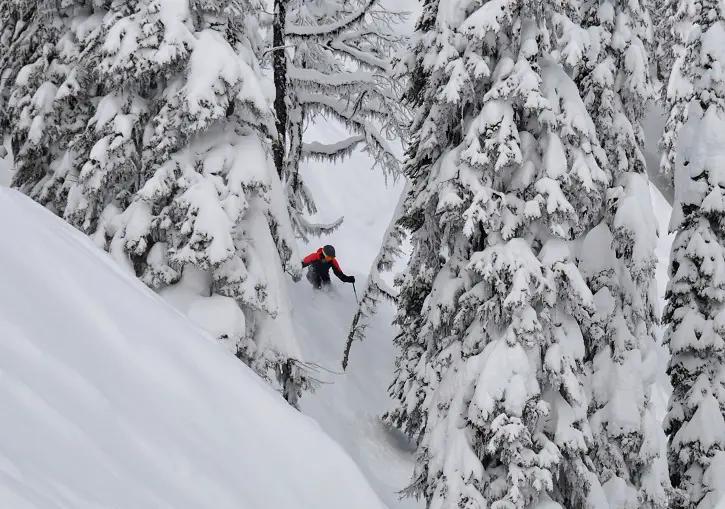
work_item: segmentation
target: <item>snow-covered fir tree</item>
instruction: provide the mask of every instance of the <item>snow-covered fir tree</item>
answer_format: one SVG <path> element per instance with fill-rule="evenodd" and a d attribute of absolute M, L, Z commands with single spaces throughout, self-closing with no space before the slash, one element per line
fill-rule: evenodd
<path fill-rule="evenodd" d="M 580 26 L 578 2 L 528 1 L 495 2 L 427 0 L 418 22 L 410 56 L 403 61 L 411 73 L 406 99 L 415 107 L 412 143 L 407 155 L 406 173 L 411 183 L 401 224 L 412 232 L 413 255 L 398 296 L 401 353 L 391 393 L 399 402 L 386 418 L 402 428 L 420 445 L 411 492 L 425 497 L 429 508 L 494 507 L 610 507 L 609 499 L 621 485 L 602 486 L 611 476 L 601 476 L 590 456 L 596 445 L 588 417 L 590 399 L 585 368 L 588 346 L 585 340 L 597 303 L 579 266 L 584 240 L 602 220 L 610 181 L 605 150 L 600 146 L 595 125 L 568 71 L 579 66 L 589 45 L 589 34 Z M 623 198 L 642 189 L 621 182 Z"/>
<path fill-rule="evenodd" d="M 0 4 L 0 128 L 4 134 L 12 132 L 12 147 L 15 154 L 16 168 L 21 179 L 38 180 L 48 172 L 51 164 L 57 164 L 62 158 L 67 146 L 91 116 L 88 93 L 77 83 L 83 79 L 73 67 L 78 58 L 79 44 L 78 38 L 84 36 L 88 26 L 71 26 L 78 21 L 76 14 L 84 9 L 84 1 L 67 1 L 56 6 L 35 0 L 14 0 Z"/>
<path fill-rule="evenodd" d="M 667 89 L 675 60 L 683 56 L 684 45 L 689 27 L 690 19 L 687 13 L 690 7 L 698 4 L 684 3 L 680 0 L 640 0 L 649 2 L 653 23 L 655 37 L 654 52 L 655 50 L 654 66 L 659 87 L 658 101 L 667 110 Z"/>
<path fill-rule="evenodd" d="M 589 454 L 605 491 L 610 506 L 633 508 L 642 507 L 665 508 L 669 491 L 664 434 L 655 417 L 652 398 L 659 367 L 657 356 L 659 346 L 655 331 L 659 315 L 655 282 L 657 225 L 650 198 L 643 147 L 642 117 L 655 96 L 652 68 L 653 30 L 647 3 L 639 0 L 605 0 L 586 3 L 582 24 L 587 30 L 589 41 L 577 78 L 584 102 L 592 118 L 607 159 L 606 171 L 610 185 L 600 224 L 585 236 L 579 256 L 580 267 L 594 296 L 595 311 L 584 333 L 586 343 L 590 421 L 594 444 Z"/>
<path fill-rule="evenodd" d="M 664 320 L 667 327 L 666 338 L 671 354 L 669 373 L 673 390 L 664 424 L 668 439 L 668 459 L 672 484 L 686 493 L 683 507 L 709 509 L 720 503 L 725 493 L 725 344 L 725 229 L 724 168 L 725 140 L 725 11 L 720 0 L 668 2 L 667 18 L 659 19 L 661 48 L 670 50 L 672 63 L 666 90 L 666 108 L 668 117 L 663 138 L 662 170 L 672 176 L 675 184 L 675 200 L 669 228 L 676 234 L 671 253 Z"/>
<path fill-rule="evenodd" d="M 284 288 L 285 269 L 297 278 L 301 272 L 283 190 L 265 140 L 274 134 L 271 85 L 265 82 L 256 56 L 260 45 L 257 17 L 261 7 L 255 0 L 77 0 L 62 2 L 23 2 L 26 18 L 13 29 L 5 24 L 15 3 L 2 3 L 4 47 L 17 49 L 5 60 L 13 64 L 0 70 L 9 87 L 5 127 L 11 131 L 17 169 L 13 185 L 51 209 L 91 237 L 126 269 L 171 299 L 176 289 L 178 304 L 202 324 L 205 319 L 238 356 L 271 381 L 276 379 L 287 400 L 294 404 L 309 381 L 301 367 Z M 22 42 L 28 31 L 34 31 L 33 45 Z M 209 311 L 224 314 L 210 318 Z"/>
<path fill-rule="evenodd" d="M 275 0 L 271 50 L 276 90 L 275 109 L 278 132 L 275 148 L 275 160 L 288 197 L 288 205 L 295 232 L 303 238 L 332 231 L 341 225 L 342 217 L 328 225 L 310 223 L 304 216 L 318 212 L 311 191 L 305 184 L 299 171 L 301 163 L 306 161 L 340 163 L 357 149 L 367 154 L 388 175 L 398 176 L 401 164 L 395 154 L 394 143 L 406 137 L 406 111 L 400 106 L 401 81 L 390 76 L 390 59 L 404 42 L 395 26 L 403 20 L 403 13 L 387 10 L 379 0 Z M 338 122 L 347 133 L 347 137 L 325 143 L 304 136 L 306 128 L 314 122 Z"/>
<path fill-rule="evenodd" d="M 604 488 L 609 506 L 663 508 L 667 506 L 670 489 L 666 458 L 666 441 L 662 428 L 655 415 L 653 392 L 661 368 L 658 356 L 658 345 L 654 325 L 657 319 L 655 277 L 656 218 L 652 212 L 647 176 L 634 172 L 625 172 L 615 180 L 619 185 L 608 190 L 608 206 L 603 221 L 586 236 L 581 246 L 580 267 L 594 295 L 594 312 L 584 331 L 589 393 L 589 417 L 594 443 L 589 454 Z"/>
<path fill-rule="evenodd" d="M 401 331 L 393 341 L 400 351 L 395 363 L 394 378 L 388 390 L 396 405 L 382 416 L 385 422 L 402 430 L 418 446 L 426 427 L 430 397 L 440 377 L 425 360 L 426 338 L 420 334 L 425 318 L 422 313 L 435 276 L 443 267 L 438 251 L 441 245 L 440 225 L 436 219 L 435 202 L 418 202 L 418 207 L 425 209 L 413 214 L 409 213 L 417 195 L 425 188 L 426 182 L 417 178 L 414 163 L 421 147 L 419 132 L 432 112 L 438 115 L 443 110 L 442 120 L 456 119 L 456 104 L 433 104 L 435 87 L 442 88 L 447 80 L 439 68 L 436 76 L 416 62 L 433 44 L 439 0 L 428 0 L 423 3 L 423 8 L 408 46 L 408 53 L 397 61 L 396 74 L 407 75 L 410 81 L 402 102 L 412 110 L 413 116 L 410 135 L 410 144 L 406 152 L 406 173 L 408 180 L 399 225 L 412 235 L 411 241 L 414 248 L 409 258 L 406 273 L 398 276 L 395 285 L 399 288 L 396 301 L 397 311 L 394 323 Z M 424 147 L 429 154 L 425 160 L 428 164 L 440 157 L 447 143 L 458 141 L 460 129 L 455 120 L 449 120 L 450 132 L 444 127 L 440 128 L 441 140 L 429 135 L 431 139 Z M 423 99 L 424 90 L 430 97 Z M 430 58 L 436 57 L 434 51 Z"/>

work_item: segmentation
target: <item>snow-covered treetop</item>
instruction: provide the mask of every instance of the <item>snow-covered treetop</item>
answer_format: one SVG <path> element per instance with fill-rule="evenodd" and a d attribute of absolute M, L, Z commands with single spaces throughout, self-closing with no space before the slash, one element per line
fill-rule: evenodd
<path fill-rule="evenodd" d="M 421 209 L 435 195 L 439 214 L 462 226 L 467 235 L 473 236 L 481 221 L 485 230 L 500 233 L 504 240 L 520 233 L 523 225 L 546 217 L 551 233 L 566 238 L 576 232 L 597 209 L 596 203 L 587 200 L 602 200 L 599 192 L 608 179 L 601 167 L 606 155 L 599 145 L 595 126 L 574 84 L 556 61 L 557 54 L 570 61 L 585 51 L 571 47 L 578 37 L 584 40 L 584 30 L 575 28 L 568 19 L 549 8 L 489 2 L 475 9 L 463 1 L 440 4 L 435 30 L 421 30 L 414 43 L 414 60 L 408 59 L 403 64 L 412 71 L 412 84 L 407 93 L 408 101 L 419 106 L 414 123 L 415 139 L 408 165 L 409 176 L 419 178 L 421 171 L 430 172 L 426 190 L 415 190 L 415 205 Z M 505 196 L 498 193 L 520 191 L 529 188 L 537 194 L 524 201 L 510 194 Z M 492 37 L 502 48 L 502 55 L 495 61 L 487 49 Z M 558 42 L 550 40 L 557 29 L 563 32 L 564 38 Z M 419 28 L 430 21 L 425 16 L 419 22 Z M 580 185 L 585 191 L 584 195 L 575 191 Z M 554 51 L 563 43 L 569 43 L 560 51 Z M 445 146 L 455 147 L 446 155 Z M 575 208 L 572 203 L 587 204 Z"/>
<path fill-rule="evenodd" d="M 689 115 L 688 109 L 692 101 L 698 101 L 703 114 L 712 104 L 722 109 L 722 102 L 725 98 L 725 77 L 719 68 L 725 60 L 725 13 L 720 1 L 706 0 L 701 2 L 679 1 L 666 3 L 665 18 L 661 20 L 661 52 L 665 54 L 666 49 L 671 48 L 667 54 L 672 61 L 670 74 L 665 93 L 667 108 L 669 115 L 662 141 L 663 152 L 662 159 L 662 170 L 670 175 L 674 174 L 676 164 L 678 135 Z"/>
<path fill-rule="evenodd" d="M 615 177 L 626 171 L 645 172 L 646 165 L 642 151 L 644 138 L 641 121 L 648 107 L 656 96 L 653 66 L 654 33 L 646 0 L 627 1 L 607 0 L 599 3 L 589 2 L 582 22 L 587 31 L 588 41 L 583 68 L 576 78 L 582 90 L 582 96 L 592 116 Z"/>

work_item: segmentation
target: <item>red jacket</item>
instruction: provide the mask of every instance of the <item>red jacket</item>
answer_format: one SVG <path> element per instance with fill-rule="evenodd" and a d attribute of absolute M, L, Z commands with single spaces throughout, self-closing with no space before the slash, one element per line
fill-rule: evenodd
<path fill-rule="evenodd" d="M 302 268 L 309 266 L 321 275 L 326 277 L 329 279 L 329 271 L 331 267 L 337 278 L 344 282 L 352 282 L 353 278 L 344 274 L 335 258 L 330 261 L 327 261 L 323 253 L 323 249 L 321 248 L 314 253 L 312 253 L 303 259 L 302 264 Z"/>

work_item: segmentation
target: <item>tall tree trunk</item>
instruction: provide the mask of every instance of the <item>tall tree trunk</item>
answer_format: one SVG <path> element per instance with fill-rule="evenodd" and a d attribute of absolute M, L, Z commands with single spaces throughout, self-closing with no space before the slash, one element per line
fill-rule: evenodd
<path fill-rule="evenodd" d="M 274 104 L 276 119 L 277 137 L 273 144 L 273 153 L 278 175 L 282 178 L 284 169 L 286 140 L 286 134 L 288 115 L 286 102 L 287 90 L 287 64 L 285 46 L 286 7 L 288 0 L 275 0 L 273 31 L 273 61 L 274 81 L 276 93 Z"/>
<path fill-rule="evenodd" d="M 293 102 L 293 109 L 290 121 L 290 162 L 292 163 L 288 171 L 290 175 L 292 192 L 296 193 L 299 189 L 299 170 L 302 159 L 303 143 L 303 127 L 305 119 L 305 110 L 304 105 L 299 102 L 299 98 L 295 95 Z M 307 68 L 307 62 L 303 59 L 299 66 L 303 69 Z"/>

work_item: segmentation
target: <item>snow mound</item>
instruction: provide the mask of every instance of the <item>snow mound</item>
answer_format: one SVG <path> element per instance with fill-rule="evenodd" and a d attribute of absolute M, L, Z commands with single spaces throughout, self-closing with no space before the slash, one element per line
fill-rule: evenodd
<path fill-rule="evenodd" d="M 283 399 L 206 333 L 125 272 L 81 234 L 26 197 L 10 189 L 0 188 L 0 334 L 0 407 L 3 411 L 0 438 L 0 507 L 23 509 L 97 508 L 172 509 L 209 508 L 221 509 L 266 508 L 324 509 L 384 507 L 352 460 L 309 418 L 290 408 Z"/>

